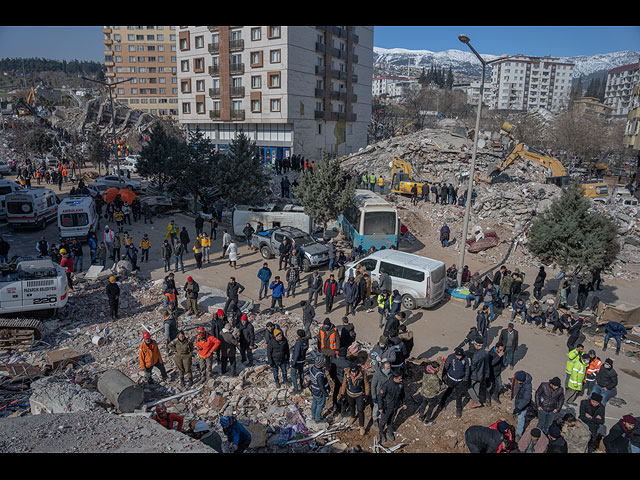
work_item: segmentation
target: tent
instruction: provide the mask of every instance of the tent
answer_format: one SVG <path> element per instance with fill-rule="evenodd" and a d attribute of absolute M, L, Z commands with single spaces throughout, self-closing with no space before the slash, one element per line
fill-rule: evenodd
<path fill-rule="evenodd" d="M 605 324 L 610 321 L 614 321 L 620 323 L 630 330 L 635 326 L 640 324 L 640 306 L 633 306 L 624 304 L 614 305 L 607 304 L 600 302 L 597 307 L 596 312 L 597 324 Z"/>
<path fill-rule="evenodd" d="M 122 201 L 126 202 L 130 205 L 137 196 L 132 190 L 128 189 L 120 189 L 113 187 L 106 190 L 103 194 L 103 198 L 106 203 L 110 203 L 114 201 L 118 195 L 121 197 Z"/>

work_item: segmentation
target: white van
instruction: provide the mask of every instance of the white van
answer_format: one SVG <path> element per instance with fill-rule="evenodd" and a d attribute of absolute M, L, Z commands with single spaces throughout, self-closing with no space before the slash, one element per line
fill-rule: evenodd
<path fill-rule="evenodd" d="M 5 196 L 10 193 L 24 189 L 22 185 L 12 181 L 4 179 L 0 179 L 0 218 L 6 218 L 6 201 Z"/>
<path fill-rule="evenodd" d="M 7 222 L 10 228 L 27 227 L 36 227 L 42 229 L 45 227 L 47 222 L 55 219 L 57 214 L 57 207 L 59 200 L 56 195 L 52 190 L 40 187 L 32 187 L 32 188 L 14 192 L 6 195 Z"/>
<path fill-rule="evenodd" d="M 90 196 L 71 196 L 63 199 L 58 206 L 57 214 L 58 220 L 58 227 L 61 239 L 69 240 L 74 239 L 81 241 L 86 241 L 91 227 L 94 231 L 98 231 L 100 219 L 96 207 L 94 198 Z"/>
<path fill-rule="evenodd" d="M 420 307 L 433 307 L 443 299 L 445 290 L 445 275 L 446 271 L 444 262 L 392 249 L 384 249 L 375 252 L 355 262 L 351 262 L 346 265 L 345 275 L 347 279 L 351 276 L 355 276 L 355 270 L 358 265 L 363 265 L 371 276 L 372 292 L 376 292 L 381 268 L 391 277 L 392 289 L 397 290 L 402 296 L 402 304 L 404 308 L 410 310 Z"/>
<path fill-rule="evenodd" d="M 238 237 L 244 237 L 243 231 L 248 222 L 255 229 L 258 222 L 262 223 L 265 231 L 267 230 L 285 226 L 297 228 L 308 234 L 312 233 L 313 222 L 311 218 L 304 213 L 304 207 L 297 205 L 288 204 L 283 207 L 279 207 L 274 204 L 267 204 L 267 205 L 256 207 L 245 205 L 240 205 L 234 208 L 232 212 L 232 222 L 234 235 Z"/>

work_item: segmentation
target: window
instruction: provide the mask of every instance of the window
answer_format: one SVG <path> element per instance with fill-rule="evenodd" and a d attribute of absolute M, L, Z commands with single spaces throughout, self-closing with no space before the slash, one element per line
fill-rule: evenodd
<path fill-rule="evenodd" d="M 182 105 L 182 113 L 185 114 L 189 114 L 191 113 L 190 108 L 190 103 L 186 102 L 185 101 Z"/>
<path fill-rule="evenodd" d="M 181 71 L 184 72 L 188 72 L 189 70 L 189 64 L 188 60 L 182 60 L 181 63 Z"/>
<path fill-rule="evenodd" d="M 198 48 L 203 48 L 204 46 L 204 36 L 198 36 L 196 37 L 195 38 L 195 47 Z"/>
<path fill-rule="evenodd" d="M 251 28 L 251 40 L 256 41 L 261 39 L 261 27 Z"/>
<path fill-rule="evenodd" d="M 194 60 L 194 72 L 203 72 L 204 70 L 204 59 L 202 58 L 197 58 L 195 59 Z"/>
<path fill-rule="evenodd" d="M 251 103 L 251 111 L 254 112 L 260 112 L 261 110 L 260 100 L 252 100 Z"/>
<path fill-rule="evenodd" d="M 280 27 L 278 26 L 269 26 L 268 29 L 268 38 L 271 39 L 276 38 L 280 38 Z"/>
<path fill-rule="evenodd" d="M 370 272 L 376 269 L 378 261 L 374 259 L 365 259 L 359 263 L 360 266 L 364 266 L 368 272 Z"/>
<path fill-rule="evenodd" d="M 252 76 L 251 79 L 251 87 L 254 88 L 261 88 L 261 76 Z"/>
<path fill-rule="evenodd" d="M 364 220 L 364 228 L 363 235 L 392 235 L 396 234 L 397 223 L 395 214 L 391 212 L 366 212 Z"/>
<path fill-rule="evenodd" d="M 251 52 L 250 57 L 250 63 L 251 67 L 261 67 L 262 65 L 262 51 L 259 51 L 255 52 Z"/>
<path fill-rule="evenodd" d="M 272 99 L 270 103 L 271 107 L 270 110 L 273 112 L 280 112 L 281 104 L 280 99 Z"/>
<path fill-rule="evenodd" d="M 271 50 L 270 55 L 270 62 L 273 63 L 280 63 L 281 61 L 281 52 L 278 48 L 278 50 Z"/>
<path fill-rule="evenodd" d="M 188 49 L 188 41 L 186 38 L 182 38 L 181 40 L 180 38 L 180 48 L 181 50 L 185 50 Z"/>
<path fill-rule="evenodd" d="M 198 114 L 202 114 L 205 113 L 204 102 L 196 102 L 196 111 Z"/>
<path fill-rule="evenodd" d="M 89 221 L 88 214 L 86 213 L 74 213 L 70 214 L 60 214 L 60 222 L 63 227 L 77 227 L 84 226 L 88 225 Z"/>
<path fill-rule="evenodd" d="M 181 82 L 181 92 L 184 93 L 189 93 L 191 92 L 190 85 L 190 81 L 188 80 L 186 80 Z"/>
<path fill-rule="evenodd" d="M 279 72 L 277 73 L 269 73 L 268 76 L 268 87 L 271 88 L 280 88 L 280 74 Z"/>
<path fill-rule="evenodd" d="M 196 80 L 196 91 L 202 92 L 205 88 L 205 84 L 204 80 Z M 163 82 L 162 82 L 160 83 L 165 83 Z"/>

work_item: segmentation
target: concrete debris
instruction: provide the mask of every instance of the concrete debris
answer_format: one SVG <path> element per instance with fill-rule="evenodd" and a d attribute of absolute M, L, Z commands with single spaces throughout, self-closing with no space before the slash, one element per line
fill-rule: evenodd
<path fill-rule="evenodd" d="M 105 398 L 100 393 L 91 391 L 60 377 L 45 377 L 31 382 L 31 388 L 32 392 L 29 398 L 31 413 L 35 415 L 43 413 L 64 413 L 84 411 L 95 411 L 103 408 L 96 402 L 104 402 Z"/>

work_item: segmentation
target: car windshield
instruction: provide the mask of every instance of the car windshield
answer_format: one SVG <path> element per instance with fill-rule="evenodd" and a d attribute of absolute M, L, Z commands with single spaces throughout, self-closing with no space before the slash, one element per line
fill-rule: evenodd
<path fill-rule="evenodd" d="M 298 236 L 293 238 L 297 245 L 305 246 L 316 243 L 314 239 L 309 235 L 301 235 L 303 236 Z"/>

